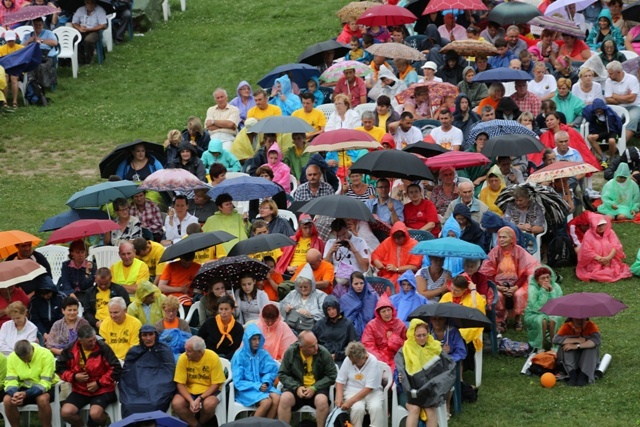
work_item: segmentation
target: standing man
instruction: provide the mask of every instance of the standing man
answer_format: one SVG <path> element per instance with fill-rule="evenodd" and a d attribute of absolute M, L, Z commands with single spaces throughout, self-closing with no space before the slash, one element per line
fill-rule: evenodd
<path fill-rule="evenodd" d="M 323 132 L 326 125 L 326 118 L 323 112 L 314 108 L 315 98 L 314 93 L 306 92 L 301 95 L 302 103 L 302 108 L 297 110 L 292 113 L 292 116 L 302 119 L 315 129 L 313 130 L 315 131 L 306 133 L 306 137 L 309 142 L 312 139 Z"/>
<path fill-rule="evenodd" d="M 146 198 L 146 191 L 144 190 L 133 196 L 133 202 L 130 207 L 130 216 L 138 218 L 140 220 L 142 227 L 149 229 L 153 234 L 155 242 L 160 242 L 164 232 L 161 212 L 157 204 Z"/>
<path fill-rule="evenodd" d="M 84 309 L 83 317 L 87 320 L 92 327 L 99 329 L 103 321 L 109 317 L 108 302 L 115 297 L 121 297 L 127 306 L 130 302 L 129 295 L 123 286 L 111 282 L 112 275 L 110 269 L 103 267 L 97 270 L 95 278 L 96 286 L 90 288 L 86 293 L 84 302 L 82 301 Z"/>
<path fill-rule="evenodd" d="M 117 283 L 123 286 L 130 296 L 135 294 L 139 283 L 149 280 L 149 270 L 146 264 L 135 257 L 135 251 L 132 243 L 128 242 L 120 243 L 119 250 L 119 254 L 120 260 L 111 266 L 112 280 Z"/>
<path fill-rule="evenodd" d="M 462 130 L 452 125 L 453 119 L 451 111 L 446 108 L 442 108 L 439 112 L 439 119 L 441 123 L 441 126 L 437 127 L 432 130 L 430 135 L 434 140 L 435 143 L 449 150 L 460 151 L 461 146 L 464 138 Z"/>
<path fill-rule="evenodd" d="M 84 0 L 85 6 L 78 8 L 74 14 L 72 20 L 73 27 L 81 33 L 82 39 L 80 46 L 80 58 L 86 64 L 90 64 L 93 58 L 93 54 L 96 49 L 96 45 L 99 41 L 100 31 L 107 28 L 107 22 L 105 10 L 100 6 L 97 5 L 97 0 Z"/>
<path fill-rule="evenodd" d="M 351 108 L 354 108 L 358 105 L 367 103 L 367 90 L 365 82 L 362 78 L 356 76 L 355 69 L 345 69 L 343 72 L 344 75 L 337 81 L 333 94 L 333 100 L 337 94 L 343 94 L 349 97 L 351 102 Z"/>
<path fill-rule="evenodd" d="M 108 302 L 109 317 L 103 321 L 99 329 L 99 334 L 112 349 L 118 359 L 123 360 L 131 347 L 139 344 L 139 332 L 142 325 L 140 321 L 126 312 L 127 306 L 125 300 L 121 297 L 114 297 Z"/>
<path fill-rule="evenodd" d="M 240 119 L 240 113 L 238 108 L 228 103 L 228 96 L 226 90 L 218 87 L 212 94 L 217 105 L 209 108 L 206 115 L 205 126 L 209 133 L 211 139 L 217 139 L 222 141 L 224 150 L 229 151 L 236 136 Z"/>

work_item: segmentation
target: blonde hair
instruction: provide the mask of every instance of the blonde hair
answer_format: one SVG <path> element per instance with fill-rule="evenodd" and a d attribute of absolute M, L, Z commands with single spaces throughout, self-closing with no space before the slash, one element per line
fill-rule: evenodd
<path fill-rule="evenodd" d="M 531 112 L 527 111 L 524 112 L 523 111 L 519 117 L 518 117 L 517 121 L 518 123 L 522 123 L 523 119 L 527 118 L 533 122 L 534 118 L 533 114 Z"/>
<path fill-rule="evenodd" d="M 341 94 L 339 94 L 335 96 L 334 100 L 334 104 L 340 101 L 343 101 L 349 110 L 351 107 L 351 103 L 350 99 L 347 95 Z"/>
<path fill-rule="evenodd" d="M 260 204 L 260 206 L 267 204 L 271 207 L 272 213 L 272 214 L 274 218 L 278 216 L 278 208 L 276 202 L 275 202 L 271 199 L 266 199 L 268 200 L 263 200 Z"/>
<path fill-rule="evenodd" d="M 171 295 L 166 297 L 162 303 L 162 309 L 173 309 L 178 310 L 180 306 L 180 302 L 178 298 L 175 296 Z"/>
<path fill-rule="evenodd" d="M 505 88 L 503 84 L 499 82 L 492 82 L 488 89 L 488 95 L 492 97 L 492 96 L 496 94 L 496 91 L 501 90 L 503 97 L 505 93 Z"/>
<path fill-rule="evenodd" d="M 595 74 L 593 70 L 591 68 L 584 66 L 582 66 L 579 70 L 579 74 L 578 72 L 579 78 L 582 78 L 586 72 L 590 72 L 593 74 Z"/>
<path fill-rule="evenodd" d="M 15 315 L 25 315 L 27 311 L 27 309 L 23 303 L 19 301 L 17 301 L 8 305 L 6 309 L 6 314 L 9 318 Z"/>
<path fill-rule="evenodd" d="M 557 83 L 557 87 L 559 88 L 562 86 L 564 86 L 571 90 L 572 87 L 572 83 L 570 79 L 568 78 L 560 78 Z"/>
<path fill-rule="evenodd" d="M 170 130 L 167 135 L 167 140 L 170 144 L 177 145 L 181 142 L 182 139 L 180 130 L 175 129 L 174 130 Z"/>
<path fill-rule="evenodd" d="M 187 126 L 188 129 L 193 131 L 198 134 L 201 135 L 203 134 L 203 126 L 201 121 L 199 117 L 193 116 L 188 117 Z"/>

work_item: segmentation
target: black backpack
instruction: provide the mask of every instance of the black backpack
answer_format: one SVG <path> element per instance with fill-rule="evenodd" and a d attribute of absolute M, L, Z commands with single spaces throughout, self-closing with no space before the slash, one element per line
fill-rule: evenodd
<path fill-rule="evenodd" d="M 573 266 L 577 265 L 577 256 L 573 246 L 573 241 L 567 236 L 562 234 L 553 238 L 548 245 L 547 262 L 548 266 L 552 268 L 559 268 Z"/>
<path fill-rule="evenodd" d="M 27 84 L 25 96 L 26 101 L 31 105 L 45 106 L 49 103 L 44 93 L 44 88 L 38 83 L 36 79 L 30 78 Z"/>

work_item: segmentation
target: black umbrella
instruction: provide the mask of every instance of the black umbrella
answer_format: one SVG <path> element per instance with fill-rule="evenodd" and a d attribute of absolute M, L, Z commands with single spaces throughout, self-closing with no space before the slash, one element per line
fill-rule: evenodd
<path fill-rule="evenodd" d="M 122 144 L 121 144 L 116 147 L 100 161 L 99 166 L 101 177 L 107 179 L 112 175 L 115 175 L 118 167 L 122 162 L 131 158 L 131 148 L 139 144 L 143 144 L 145 148 L 147 156 L 154 156 L 160 163 L 164 164 L 166 161 L 165 153 L 163 145 L 152 142 L 138 140 Z"/>
<path fill-rule="evenodd" d="M 164 252 L 159 262 L 165 262 L 170 261 L 190 252 L 194 252 L 208 248 L 235 239 L 236 237 L 224 231 L 215 231 L 213 232 L 207 232 L 192 234 L 188 236 L 176 243 L 168 247 Z"/>
<path fill-rule="evenodd" d="M 365 155 L 354 163 L 349 170 L 352 172 L 369 174 L 377 177 L 406 179 L 412 181 L 423 180 L 425 179 L 435 181 L 434 176 L 425 164 L 416 156 L 410 153 L 399 150 L 378 150 Z"/>
<path fill-rule="evenodd" d="M 476 328 L 491 327 L 491 322 L 480 310 L 453 303 L 440 303 L 436 304 L 425 304 L 417 308 L 408 316 L 408 320 L 416 318 L 428 322 L 429 318 L 434 316 L 439 317 L 448 318 L 453 324 L 459 328 Z"/>
<path fill-rule="evenodd" d="M 422 156 L 427 158 L 436 156 L 451 151 L 438 144 L 423 142 L 425 141 L 421 141 L 408 145 L 402 150 L 406 152 L 418 154 Z"/>
<path fill-rule="evenodd" d="M 64 11 L 69 12 L 73 15 L 77 10 L 80 7 L 84 6 L 84 0 L 58 0 L 58 6 Z M 111 0 L 98 0 L 97 4 L 102 7 L 107 15 L 116 12 L 112 4 L 111 5 Z"/>
<path fill-rule="evenodd" d="M 342 57 L 348 53 L 351 47 L 342 44 L 334 40 L 329 40 L 315 44 L 309 47 L 302 53 L 298 59 L 298 62 L 313 65 L 315 66 L 324 64 L 324 52 L 334 51 L 334 58 L 338 58 Z"/>
<path fill-rule="evenodd" d="M 630 5 L 626 5 L 626 6 L 622 11 L 622 16 L 625 20 L 636 21 L 637 21 L 639 16 L 640 16 L 640 2 Z"/>
<path fill-rule="evenodd" d="M 264 234 L 256 236 L 240 241 L 234 245 L 234 247 L 229 251 L 228 256 L 234 256 L 247 254 L 252 254 L 269 251 L 287 246 L 292 246 L 296 244 L 295 241 L 281 233 L 275 233 L 273 234 Z"/>
<path fill-rule="evenodd" d="M 556 224 L 564 223 L 569 212 L 569 207 L 566 201 L 553 188 L 532 183 L 511 185 L 503 189 L 494 203 L 504 212 L 508 203 L 515 202 L 513 191 L 518 187 L 522 187 L 528 190 L 530 196 L 530 200 L 537 203 L 542 206 L 547 223 Z"/>
<path fill-rule="evenodd" d="M 529 135 L 519 134 L 517 135 L 511 134 L 494 137 L 488 140 L 482 150 L 481 153 L 490 158 L 502 156 L 517 157 L 528 154 L 542 152 L 545 148 L 539 140 Z"/>
<path fill-rule="evenodd" d="M 410 11 L 416 16 L 420 18 L 429 2 L 429 0 L 415 0 L 408 2 L 404 7 Z"/>
<path fill-rule="evenodd" d="M 493 8 L 488 15 L 486 20 L 495 22 L 501 25 L 513 25 L 522 23 L 526 23 L 537 16 L 542 16 L 541 12 L 534 6 L 527 3 L 513 1 L 515 2 L 508 2 L 502 3 Z"/>
<path fill-rule="evenodd" d="M 278 420 L 271 419 L 260 417 L 249 417 L 241 419 L 221 425 L 224 427 L 287 427 L 290 425 Z"/>
<path fill-rule="evenodd" d="M 320 215 L 333 218 L 356 219 L 372 222 L 376 220 L 373 215 L 366 205 L 359 200 L 342 195 L 330 195 L 317 198 L 310 201 L 297 210 L 312 215 Z"/>
<path fill-rule="evenodd" d="M 203 264 L 192 282 L 192 286 L 201 290 L 207 291 L 213 280 L 224 280 L 226 287 L 230 289 L 235 285 L 239 284 L 241 275 L 247 272 L 253 273 L 255 279 L 259 281 L 265 279 L 270 269 L 267 265 L 258 260 L 249 257 L 244 254 L 239 256 L 230 256 L 214 261 Z"/>

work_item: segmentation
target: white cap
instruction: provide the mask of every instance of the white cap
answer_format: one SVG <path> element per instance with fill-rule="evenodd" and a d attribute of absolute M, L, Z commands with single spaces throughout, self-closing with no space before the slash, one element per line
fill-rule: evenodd
<path fill-rule="evenodd" d="M 5 31 L 4 36 L 4 37 L 7 42 L 10 41 L 15 41 L 16 39 L 16 34 L 13 30 L 11 30 Z"/>
<path fill-rule="evenodd" d="M 431 61 L 428 61 L 420 68 L 425 69 L 431 69 L 435 71 L 437 71 L 437 66 L 435 62 Z"/>

